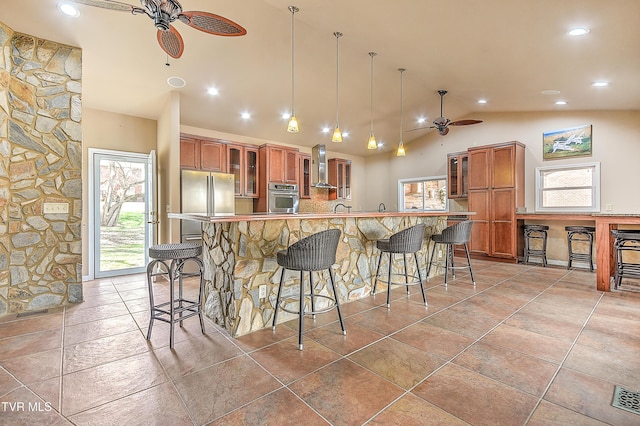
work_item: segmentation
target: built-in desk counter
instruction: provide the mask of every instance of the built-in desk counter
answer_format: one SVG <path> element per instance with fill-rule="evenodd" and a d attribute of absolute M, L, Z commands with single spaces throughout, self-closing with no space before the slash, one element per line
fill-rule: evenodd
<path fill-rule="evenodd" d="M 426 242 L 433 233 L 438 233 L 445 228 L 448 215 L 474 215 L 466 212 L 355 212 L 347 213 L 255 214 L 211 217 L 206 215 L 172 213 L 167 216 L 172 219 L 201 221 L 203 237 L 203 259 L 205 270 L 205 301 L 204 307 L 206 315 L 218 324 L 225 327 L 233 336 L 239 336 L 271 325 L 280 273 L 276 260 L 276 253 L 302 238 L 325 229 L 336 228 L 342 231 L 334 268 L 338 295 L 342 303 L 369 296 L 378 256 L 376 240 L 389 237 L 393 233 L 418 223 L 426 223 L 425 241 L 420 256 L 422 269 L 426 272 L 427 246 Z M 326 277 L 320 279 L 318 274 L 314 285 L 321 295 L 326 291 Z M 293 281 L 299 279 L 299 274 L 287 273 L 286 279 L 294 290 Z M 280 318 L 285 321 L 294 317 L 288 313 Z"/>
<path fill-rule="evenodd" d="M 596 275 L 597 289 L 600 291 L 610 291 L 612 278 L 615 266 L 615 261 L 613 249 L 613 238 L 610 230 L 618 229 L 618 226 L 635 225 L 640 225 L 640 214 L 572 214 L 530 213 L 520 213 L 515 215 L 520 225 L 528 220 L 551 222 L 557 221 L 572 222 L 581 225 L 591 226 L 595 225 L 596 231 L 595 239 L 596 263 Z"/>

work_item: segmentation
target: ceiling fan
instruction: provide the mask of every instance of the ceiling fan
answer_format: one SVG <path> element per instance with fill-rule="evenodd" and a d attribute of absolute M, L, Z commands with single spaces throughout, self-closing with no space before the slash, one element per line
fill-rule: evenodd
<path fill-rule="evenodd" d="M 444 96 L 449 92 L 445 90 L 438 90 L 438 94 L 440 95 L 440 116 L 433 121 L 433 125 L 428 127 L 422 127 L 410 130 L 410 131 L 419 130 L 427 128 L 433 128 L 437 129 L 438 133 L 443 136 L 448 134 L 451 126 L 456 126 L 471 125 L 475 124 L 482 123 L 482 120 L 469 119 L 465 119 L 461 120 L 451 121 L 443 116 L 443 100 Z"/>
<path fill-rule="evenodd" d="M 131 12 L 133 14 L 144 14 L 154 20 L 154 24 L 157 29 L 157 40 L 163 50 L 170 56 L 178 59 L 184 51 L 184 42 L 178 31 L 171 25 L 174 21 L 178 20 L 191 27 L 210 34 L 224 36 L 241 36 L 246 34 L 246 30 L 236 23 L 224 17 L 207 12 L 197 11 L 189 11 L 183 12 L 182 7 L 177 0 L 140 0 L 142 7 L 138 7 L 125 3 L 112 0 L 71 0 L 71 2 L 97 7 L 119 11 Z"/>

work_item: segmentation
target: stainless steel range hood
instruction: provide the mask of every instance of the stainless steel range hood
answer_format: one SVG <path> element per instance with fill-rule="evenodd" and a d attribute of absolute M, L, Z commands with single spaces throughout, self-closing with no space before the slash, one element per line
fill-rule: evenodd
<path fill-rule="evenodd" d="M 325 145 L 319 144 L 312 148 L 312 187 L 330 189 L 337 188 L 334 186 L 329 184 L 327 180 L 328 170 Z"/>

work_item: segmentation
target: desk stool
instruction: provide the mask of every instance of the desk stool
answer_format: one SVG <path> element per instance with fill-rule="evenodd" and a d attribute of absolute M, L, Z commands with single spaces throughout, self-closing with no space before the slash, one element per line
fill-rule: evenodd
<path fill-rule="evenodd" d="M 524 263 L 528 263 L 531 256 L 536 257 L 540 257 L 542 260 L 542 264 L 545 268 L 547 265 L 546 249 L 547 245 L 547 231 L 549 230 L 549 226 L 543 225 L 524 224 L 523 227 L 525 240 L 524 253 Z M 537 248 L 533 247 L 532 243 L 538 241 Z"/>
<path fill-rule="evenodd" d="M 593 262 L 593 244 L 595 229 L 595 227 L 579 226 L 566 226 L 565 229 L 567 231 L 568 245 L 568 269 L 571 269 L 573 261 L 586 262 L 589 264 L 589 269 L 592 273 L 594 269 Z M 576 252 L 574 248 L 574 243 L 581 245 L 587 244 L 589 248 L 585 248 L 585 252 Z"/>

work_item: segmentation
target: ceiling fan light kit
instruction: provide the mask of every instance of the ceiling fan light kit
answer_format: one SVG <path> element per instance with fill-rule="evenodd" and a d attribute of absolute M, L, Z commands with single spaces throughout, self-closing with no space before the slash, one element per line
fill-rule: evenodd
<path fill-rule="evenodd" d="M 113 0 L 72 0 L 76 3 L 118 11 L 129 12 L 133 14 L 144 14 L 153 20 L 157 31 L 157 40 L 162 49 L 170 56 L 176 59 L 181 57 L 184 50 L 184 42 L 178 31 L 171 24 L 177 20 L 193 28 L 209 34 L 223 36 L 242 36 L 246 34 L 246 30 L 236 23 L 224 17 L 207 12 L 197 11 L 191 11 L 183 12 L 181 4 L 175 0 L 140 0 L 142 7 L 137 7 Z"/>

